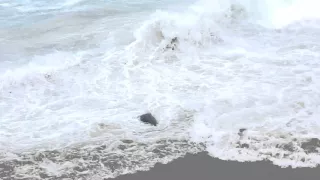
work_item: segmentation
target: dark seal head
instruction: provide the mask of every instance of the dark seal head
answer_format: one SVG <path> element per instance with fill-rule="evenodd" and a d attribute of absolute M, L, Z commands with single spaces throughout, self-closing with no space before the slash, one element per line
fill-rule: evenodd
<path fill-rule="evenodd" d="M 150 124 L 154 126 L 157 126 L 158 122 L 157 121 L 151 113 L 147 113 L 140 116 L 140 121 L 144 122 L 142 123 Z"/>

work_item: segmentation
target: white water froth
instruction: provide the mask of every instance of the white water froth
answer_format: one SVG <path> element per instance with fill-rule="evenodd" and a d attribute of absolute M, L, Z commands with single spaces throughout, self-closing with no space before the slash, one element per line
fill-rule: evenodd
<path fill-rule="evenodd" d="M 300 7 L 301 1 L 229 1 L 199 1 L 193 5 L 178 12 L 160 11 L 153 14 L 134 34 L 135 41 L 124 48 L 122 46 L 111 48 L 110 42 L 116 41 L 124 37 L 132 38 L 131 35 L 107 31 L 108 40 L 101 40 L 101 47 L 67 52 L 61 51 L 35 56 L 24 63 L 0 72 L 0 148 L 5 151 L 22 151 L 26 149 L 41 148 L 53 149 L 105 138 L 117 140 L 129 137 L 145 141 L 173 137 L 177 138 L 189 135 L 192 141 L 205 143 L 210 154 L 218 158 L 245 161 L 268 159 L 281 166 L 315 166 L 320 163 L 320 159 L 318 153 L 306 153 L 300 145 L 311 138 L 319 138 L 320 66 L 319 59 L 320 41 L 318 13 L 303 10 L 288 19 L 277 14 Z M 159 127 L 150 127 L 139 122 L 137 116 L 148 111 L 153 113 L 160 122 Z M 294 152 L 278 147 L 289 143 L 293 146 Z M 317 1 L 309 1 L 304 7 L 314 7 Z M 240 127 L 247 129 L 241 136 L 238 135 Z M 239 144 L 247 144 L 248 148 L 238 148 Z M 90 25 L 100 28 L 98 22 Z M 122 29 L 120 32 L 131 33 Z"/>
<path fill-rule="evenodd" d="M 194 123 L 190 130 L 191 139 L 197 142 L 205 142 L 208 150 L 214 157 L 243 161 L 251 161 L 267 159 L 273 161 L 276 165 L 297 167 L 306 166 L 315 166 L 320 163 L 319 154 L 307 152 L 301 146 L 310 139 L 320 137 L 319 114 L 320 91 L 319 74 L 319 27 L 318 14 L 302 11 L 297 11 L 296 18 L 280 16 L 281 21 L 277 21 L 274 16 L 282 10 L 298 8 L 302 1 L 289 2 L 269 1 L 263 3 L 250 1 L 201 1 L 185 12 L 179 13 L 159 12 L 136 33 L 137 41 L 131 46 L 146 49 L 142 52 L 134 51 L 138 56 L 129 61 L 133 67 L 143 67 L 151 71 L 161 66 L 161 78 L 154 79 L 153 88 L 158 89 L 165 87 L 171 93 L 158 95 L 164 97 L 170 97 L 170 108 L 179 107 L 190 112 L 194 112 Z M 317 1 L 312 1 L 302 7 L 315 6 Z M 247 129 L 243 135 L 238 134 L 241 128 Z M 291 150 L 283 148 L 286 144 L 290 144 Z M 150 49 L 155 49 L 149 54 L 144 53 Z M 239 148 L 244 144 L 249 147 Z M 171 51 L 172 46 L 175 50 Z"/>

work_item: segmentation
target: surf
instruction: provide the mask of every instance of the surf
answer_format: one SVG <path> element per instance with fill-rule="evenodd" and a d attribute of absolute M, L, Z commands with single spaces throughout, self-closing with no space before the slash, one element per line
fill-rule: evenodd
<path fill-rule="evenodd" d="M 256 1 L 244 0 L 214 1 L 203 0 L 190 2 L 161 3 L 162 7 L 159 11 L 156 5 L 137 3 L 134 8 L 113 9 L 116 14 L 101 13 L 100 5 L 96 6 L 86 1 L 72 1 L 59 7 L 62 11 L 50 11 L 51 16 L 36 16 L 42 20 L 34 24 L 24 23 L 24 33 L 16 26 L 6 26 L 1 29 L 1 50 L 8 48 L 1 56 L 0 89 L 0 148 L 2 161 L 10 162 L 15 160 L 34 159 L 32 164 L 20 164 L 16 173 L 25 176 L 28 168 L 36 177 L 40 172 L 58 176 L 71 172 L 81 174 L 69 167 L 80 167 L 84 157 L 96 158 L 101 155 L 100 161 L 88 161 L 89 165 L 94 165 L 99 172 L 89 173 L 91 177 L 114 176 L 152 167 L 156 162 L 166 163 L 186 153 L 195 153 L 207 150 L 211 156 L 226 160 L 247 161 L 268 160 L 277 165 L 285 167 L 313 167 L 318 165 L 319 113 L 319 65 L 320 40 L 318 15 L 315 9 L 317 1 Z M 157 126 L 151 126 L 140 122 L 138 116 L 148 111 L 157 119 Z M 116 170 L 98 163 L 110 157 L 123 159 Z M 57 160 L 69 161 L 72 156 L 72 164 L 56 164 Z M 138 10 L 148 6 L 148 12 Z M 294 16 L 284 16 L 294 11 Z M 75 152 L 82 156 L 74 156 Z"/>

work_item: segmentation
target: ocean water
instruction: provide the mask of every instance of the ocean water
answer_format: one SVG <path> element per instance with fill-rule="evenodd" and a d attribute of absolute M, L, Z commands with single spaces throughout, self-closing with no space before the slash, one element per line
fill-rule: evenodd
<path fill-rule="evenodd" d="M 164 0 L 93 0 L 22 0 L 16 1 L 0 0 L 0 177 L 6 179 L 101 179 L 148 169 L 158 162 L 166 163 L 187 153 L 208 151 L 211 156 L 226 160 L 247 161 L 268 160 L 281 167 L 314 167 L 320 164 L 320 71 L 320 13 L 317 8 L 320 3 L 316 0 L 178 0 L 174 1 Z M 155 127 L 140 123 L 138 116 L 149 111 L 159 120 L 159 125 Z"/>

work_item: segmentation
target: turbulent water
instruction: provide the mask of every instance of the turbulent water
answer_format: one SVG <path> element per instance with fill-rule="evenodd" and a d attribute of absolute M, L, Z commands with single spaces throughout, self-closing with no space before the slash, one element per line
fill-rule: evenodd
<path fill-rule="evenodd" d="M 152 0 L 99 0 L 95 1 L 83 0 L 24 0 L 18 1 L 0 0 L 0 177 L 6 179 L 101 179 L 148 169 L 158 162 L 166 163 L 186 153 L 195 153 L 206 150 L 214 157 L 227 160 L 248 161 L 268 160 L 279 166 L 314 167 L 320 164 L 320 51 L 320 13 L 317 8 L 320 4 L 317 0 L 190 0 L 186 1 Z M 149 111 L 159 120 L 159 125 L 155 127 L 140 123 L 138 116 Z"/>

